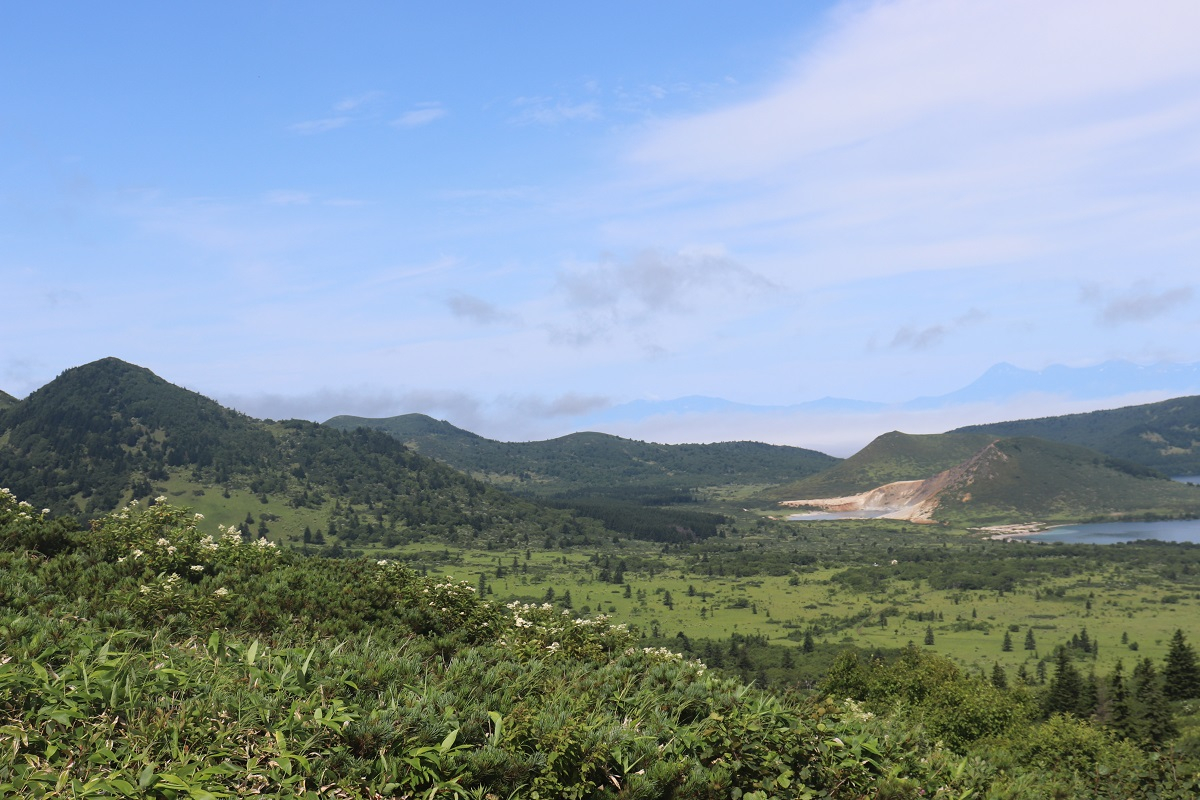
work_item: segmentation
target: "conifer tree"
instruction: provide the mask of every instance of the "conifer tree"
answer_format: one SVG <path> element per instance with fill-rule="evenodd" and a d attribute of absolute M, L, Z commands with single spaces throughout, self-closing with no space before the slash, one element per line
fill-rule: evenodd
<path fill-rule="evenodd" d="M 1167 700 L 1180 700 L 1200 697 L 1200 668 L 1197 664 L 1195 651 L 1186 641 L 1181 629 L 1177 629 L 1172 639 L 1163 671 L 1163 693 Z"/>
<path fill-rule="evenodd" d="M 1120 738 L 1136 738 L 1136 733 L 1128 690 L 1125 681 L 1123 673 L 1123 664 L 1119 659 L 1109 680 L 1109 725 Z"/>
<path fill-rule="evenodd" d="M 1137 716 L 1138 726 L 1143 742 L 1148 745 L 1158 745 L 1177 735 L 1178 731 L 1174 724 L 1170 707 L 1163 693 L 1158 674 L 1151 660 L 1147 657 L 1138 664 L 1133 673 L 1135 686 L 1134 693 L 1140 705 Z"/>
<path fill-rule="evenodd" d="M 1082 703 L 1082 679 L 1079 673 L 1071 663 L 1067 648 L 1060 646 L 1056 652 L 1055 672 L 1050 681 L 1044 703 L 1044 711 L 1046 716 L 1063 713 L 1078 714 Z"/>
<path fill-rule="evenodd" d="M 934 632 L 930 624 L 927 628 L 924 639 L 924 645 L 934 645 L 935 639 Z"/>
<path fill-rule="evenodd" d="M 1034 635 L 1032 628 L 1028 628 L 1024 643 L 1024 650 L 1032 650 L 1036 649 L 1036 645 Z"/>
<path fill-rule="evenodd" d="M 1004 637 L 1002 644 L 1002 652 L 1013 652 L 1013 645 L 1011 637 L 1010 632 L 1006 631 Z"/>
<path fill-rule="evenodd" d="M 991 683 L 995 688 L 1003 690 L 1008 688 L 1008 683 L 1006 673 L 1003 667 L 996 661 L 993 667 L 991 678 Z"/>

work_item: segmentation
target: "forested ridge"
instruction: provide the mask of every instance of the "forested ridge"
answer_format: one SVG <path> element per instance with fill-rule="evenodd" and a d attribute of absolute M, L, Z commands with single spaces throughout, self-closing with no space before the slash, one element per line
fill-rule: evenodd
<path fill-rule="evenodd" d="M 559 496 L 577 493 L 621 495 L 629 489 L 689 489 L 729 483 L 748 484 L 774 484 L 816 473 L 839 462 L 836 458 L 813 450 L 753 442 L 663 445 L 592 432 L 576 433 L 547 441 L 503 442 L 489 439 L 418 413 L 380 419 L 343 416 L 327 420 L 326 425 L 347 430 L 363 426 L 384 431 L 422 453 L 460 469 L 539 496 Z"/>
<path fill-rule="evenodd" d="M 1200 475 L 1200 397 L 1189 396 L 1153 403 L 1099 411 L 970 426 L 958 429 L 953 433 L 984 433 L 1005 436 L 1030 436 L 1088 447 L 1115 458 L 1142 464 L 1168 475 Z"/>

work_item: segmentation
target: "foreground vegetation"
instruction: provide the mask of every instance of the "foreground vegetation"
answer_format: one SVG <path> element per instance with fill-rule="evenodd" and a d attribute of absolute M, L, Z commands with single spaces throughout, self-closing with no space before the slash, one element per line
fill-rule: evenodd
<path fill-rule="evenodd" d="M 389 559 L 308 558 L 205 521 L 163 499 L 122 509 L 81 530 L 2 493 L 0 508 L 0 794 L 8 796 L 209 798 L 256 794 L 313 797 L 403 797 L 888 798 L 1195 797 L 1200 781 L 1194 752 L 1171 747 L 1173 732 L 1147 724 L 1164 708 L 1178 719 L 1194 699 L 1165 697 L 1196 664 L 1182 633 L 1173 656 L 1129 676 L 1127 729 L 1113 724 L 1118 715 L 1088 712 L 1063 650 L 1047 687 L 980 676 L 916 645 L 876 658 L 849 651 L 833 659 L 819 691 L 769 690 L 658 646 L 643 630 L 548 603 L 492 602 L 470 583 L 431 577 Z M 1100 689 L 1111 712 L 1124 684 L 1106 677 Z"/>

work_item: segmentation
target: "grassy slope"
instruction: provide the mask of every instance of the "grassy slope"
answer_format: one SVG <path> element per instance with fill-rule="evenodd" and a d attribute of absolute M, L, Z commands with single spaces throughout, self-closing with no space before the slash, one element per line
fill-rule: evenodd
<path fill-rule="evenodd" d="M 1120 468 L 1128 466 L 1085 448 L 1028 437 L 1000 439 L 989 452 L 990 457 L 969 482 L 963 480 L 944 492 L 935 518 L 941 521 L 970 522 L 1017 522 L 1033 519 L 1048 522 L 1143 516 L 1150 514 L 1200 516 L 1200 489 L 1151 475 L 1133 474 Z"/>
<path fill-rule="evenodd" d="M 575 491 L 602 492 L 606 490 L 633 487 L 660 487 L 666 489 L 688 489 L 720 485 L 779 483 L 810 475 L 836 464 L 838 459 L 812 450 L 752 442 L 670 445 L 642 442 L 594 432 L 577 433 L 547 441 L 510 443 L 491 440 L 417 413 L 382 419 L 341 416 L 328 420 L 326 425 L 347 430 L 363 426 L 386 432 L 424 454 L 496 483 L 546 495 Z"/>
<path fill-rule="evenodd" d="M 916 435 L 894 431 L 879 436 L 859 452 L 842 462 L 820 473 L 764 492 L 763 498 L 777 500 L 836 497 L 862 492 L 890 482 L 905 480 L 921 480 L 966 461 L 996 437 L 985 435 L 946 434 Z"/>
<path fill-rule="evenodd" d="M 1149 466 L 1169 475 L 1185 475 L 1200 474 L 1200 396 L 1174 398 L 1156 403 L 1085 413 L 972 426 L 958 429 L 953 433 L 986 433 L 1001 436 L 1030 436 L 1084 446 L 1117 458 L 1126 459 Z"/>
<path fill-rule="evenodd" d="M 249 511 L 258 521 L 264 511 L 281 519 L 271 521 L 271 537 L 298 536 L 306 525 L 319 530 L 334 521 L 349 544 L 395 533 L 452 537 L 465 534 L 520 538 L 565 532 L 570 513 L 540 507 L 506 494 L 409 449 L 393 438 L 375 431 L 344 432 L 302 421 L 267 423 L 233 412 L 202 396 L 166 382 L 146 369 L 109 358 L 67 371 L 0 416 L 0 485 L 56 513 L 96 515 L 136 497 L 147 498 L 163 493 L 226 522 L 241 522 Z M 599 523 L 570 526 L 571 536 L 602 532 Z"/>

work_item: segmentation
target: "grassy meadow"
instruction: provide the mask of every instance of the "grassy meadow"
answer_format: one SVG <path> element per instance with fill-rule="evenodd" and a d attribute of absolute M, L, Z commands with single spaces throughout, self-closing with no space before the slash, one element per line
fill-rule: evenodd
<path fill-rule="evenodd" d="M 700 507 L 730 516 L 720 538 L 685 544 L 665 544 L 618 538 L 591 546 L 545 548 L 539 540 L 520 547 L 452 546 L 437 541 L 416 541 L 385 548 L 380 542 L 347 544 L 349 551 L 377 558 L 402 559 L 431 574 L 484 585 L 490 599 L 542 603 L 548 598 L 561 606 L 566 596 L 579 614 L 607 614 L 653 639 L 725 640 L 735 634 L 799 649 L 807 633 L 821 649 L 893 650 L 912 643 L 955 660 L 970 670 L 989 673 L 998 662 L 1012 676 L 1023 666 L 1034 677 L 1040 660 L 1051 661 L 1054 649 L 1086 631 L 1097 652 L 1080 665 L 1107 674 L 1118 660 L 1161 659 L 1176 628 L 1200 639 L 1200 576 L 1177 568 L 1173 548 L 1128 546 L 1064 546 L 991 541 L 965 530 L 892 521 L 791 522 L 740 507 L 750 488 L 716 487 L 707 491 Z M 324 531 L 330 518 L 326 508 L 295 508 L 249 491 L 202 484 L 182 472 L 156 487 L 173 502 L 203 514 L 210 525 L 246 526 L 283 546 L 303 548 L 303 530 Z M 1043 555 L 1009 586 L 969 588 L 914 576 L 910 567 L 938 555 L 943 573 L 957 561 L 986 573 L 1013 559 L 1036 551 Z M 614 583 L 612 574 L 624 563 L 622 583 Z M 1035 647 L 1024 646 L 1031 630 Z M 1012 650 L 1003 649 L 1007 631 Z M 934 644 L 925 644 L 931 628 Z"/>

